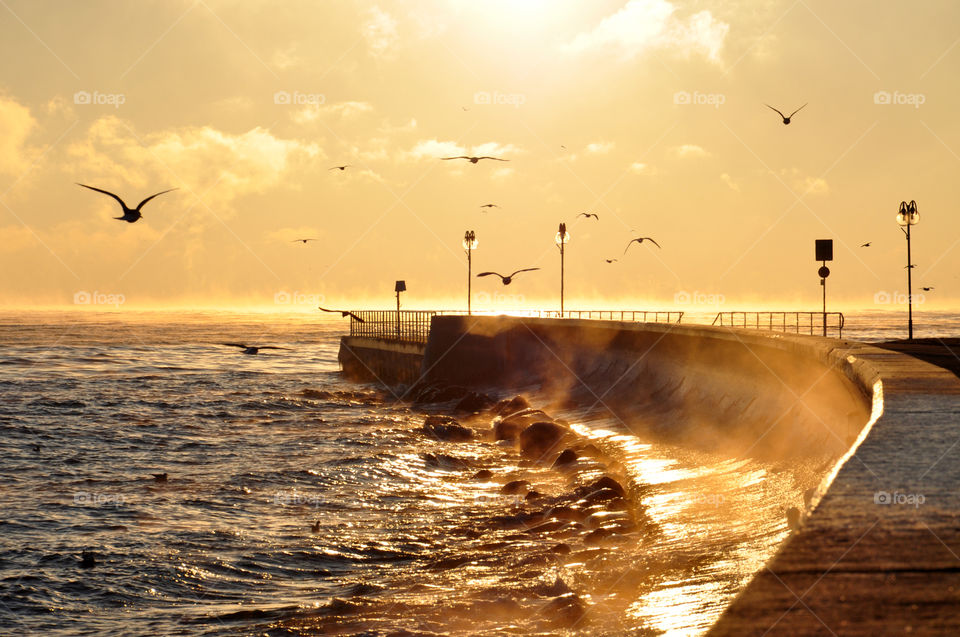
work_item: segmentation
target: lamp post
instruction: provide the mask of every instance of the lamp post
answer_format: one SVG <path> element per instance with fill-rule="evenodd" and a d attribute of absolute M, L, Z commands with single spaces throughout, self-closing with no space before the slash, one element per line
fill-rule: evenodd
<path fill-rule="evenodd" d="M 462 245 L 465 250 L 467 255 L 468 271 L 468 299 L 468 315 L 472 314 L 472 308 L 471 304 L 472 296 L 471 292 L 472 278 L 472 251 L 477 248 L 478 244 L 474 231 L 470 230 L 466 231 L 462 241 Z"/>
<path fill-rule="evenodd" d="M 906 235 L 907 247 L 907 254 L 908 298 L 908 339 L 913 340 L 912 297 L 912 271 L 913 267 L 911 255 L 910 226 L 915 225 L 919 222 L 919 215 L 916 201 L 912 200 L 909 203 L 902 201 L 896 219 L 902 230 Z"/>
<path fill-rule="evenodd" d="M 397 320 L 396 324 L 397 334 L 397 339 L 401 341 L 401 326 L 400 303 L 400 293 L 406 290 L 405 280 L 396 280 L 395 287 L 397 310 Z"/>
<path fill-rule="evenodd" d="M 561 261 L 561 270 L 560 305 L 560 317 L 563 318 L 564 314 L 564 250 L 565 244 L 569 242 L 570 238 L 570 234 L 566 230 L 566 224 L 561 222 L 557 233 L 555 237 L 555 241 L 560 251 Z"/>

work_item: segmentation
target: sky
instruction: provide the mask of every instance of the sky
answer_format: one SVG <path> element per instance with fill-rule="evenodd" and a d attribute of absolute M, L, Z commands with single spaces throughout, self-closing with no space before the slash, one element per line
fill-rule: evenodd
<path fill-rule="evenodd" d="M 818 309 L 822 300 L 813 240 L 835 240 L 827 291 L 830 308 L 898 309 L 906 302 L 906 241 L 894 218 L 901 201 L 917 200 L 921 222 L 911 230 L 916 301 L 936 309 L 960 306 L 960 217 L 956 213 L 960 159 L 960 2 L 944 1 L 682 0 L 428 0 L 419 1 L 101 0 L 1 0 L 0 10 L 0 229 L 0 297 L 11 306 L 138 307 L 390 307 L 396 279 L 405 279 L 404 307 L 461 309 L 467 302 L 467 260 L 460 242 L 466 229 L 477 232 L 472 273 L 539 267 L 504 287 L 495 277 L 472 278 L 473 309 L 556 308 L 560 295 L 560 254 L 554 241 L 560 221 L 569 227 L 564 266 L 566 308 Z M 109 197 L 77 186 L 77 182 L 111 190 L 131 205 L 162 189 L 179 189 L 150 200 L 136 224 L 117 221 L 121 207 Z M 508 162 L 439 159 L 463 154 L 496 156 Z M 807 103 L 786 127 L 766 103 L 788 114 Z M 623 249 L 633 237 L 653 237 L 662 248 L 646 242 Z"/>

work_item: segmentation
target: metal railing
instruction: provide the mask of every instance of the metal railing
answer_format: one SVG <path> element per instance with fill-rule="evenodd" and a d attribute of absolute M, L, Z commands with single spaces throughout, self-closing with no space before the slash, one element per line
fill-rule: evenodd
<path fill-rule="evenodd" d="M 779 311 L 728 311 L 717 313 L 711 325 L 760 329 L 816 335 L 829 335 L 835 331 L 838 338 L 842 338 L 842 332 L 844 325 L 844 315 L 839 312 L 801 312 Z"/>
<path fill-rule="evenodd" d="M 454 310 L 433 310 L 429 311 L 401 310 L 398 315 L 397 310 L 360 310 L 352 312 L 350 324 L 350 335 L 361 337 L 422 344 L 427 342 L 432 318 L 438 315 L 463 315 L 467 312 Z M 680 323 L 684 313 L 680 311 L 593 310 L 574 310 L 563 312 L 566 318 L 639 322 Z M 540 318 L 560 318 L 560 312 L 548 310 L 526 310 L 507 313 L 491 311 L 474 311 L 473 315 L 483 316 L 500 315 Z"/>

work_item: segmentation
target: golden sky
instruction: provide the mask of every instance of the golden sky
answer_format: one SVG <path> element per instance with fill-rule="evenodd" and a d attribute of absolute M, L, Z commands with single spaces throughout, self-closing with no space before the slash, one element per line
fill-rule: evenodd
<path fill-rule="evenodd" d="M 827 293 L 832 302 L 882 310 L 906 292 L 906 243 L 894 219 L 900 200 L 917 200 L 922 221 L 913 231 L 914 286 L 935 286 L 924 298 L 930 308 L 960 302 L 960 217 L 956 213 L 960 164 L 960 2 L 940 1 L 483 0 L 360 1 L 152 0 L 143 2 L 2 0 L 0 21 L 0 292 L 7 305 L 98 304 L 309 307 L 317 302 L 355 307 L 392 302 L 394 279 L 407 280 L 407 306 L 465 306 L 466 260 L 460 244 L 465 229 L 478 233 L 473 272 L 540 267 L 505 287 L 492 278 L 473 279 L 475 308 L 556 306 L 561 262 L 553 238 L 562 220 L 572 235 L 566 254 L 567 308 L 616 306 L 694 309 L 817 308 L 821 300 L 813 240 L 836 240 Z M 120 222 L 117 202 L 73 182 L 111 189 L 132 205 L 161 189 L 180 188 L 148 203 L 136 224 Z M 440 161 L 440 156 L 493 154 L 510 162 Z M 787 113 L 808 102 L 787 127 L 765 102 Z M 633 236 L 653 236 L 663 249 L 645 243 L 623 248 Z"/>

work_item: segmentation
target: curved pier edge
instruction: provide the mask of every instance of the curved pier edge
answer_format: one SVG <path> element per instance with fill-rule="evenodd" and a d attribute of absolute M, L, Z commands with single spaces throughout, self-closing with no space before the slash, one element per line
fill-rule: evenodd
<path fill-rule="evenodd" d="M 712 401 L 719 427 L 735 413 L 749 424 L 736 434 L 777 438 L 771 452 L 806 451 L 801 443 L 827 424 L 830 432 L 820 445 L 844 444 L 814 497 L 810 514 L 711 628 L 710 635 L 919 633 L 960 634 L 960 443 L 960 380 L 950 372 L 905 355 L 856 342 L 741 329 L 571 320 L 452 316 L 434 318 L 422 368 L 424 377 L 476 385 L 539 381 L 545 389 L 608 396 L 612 411 L 630 414 L 630 398 L 648 408 L 662 404 L 707 428 L 710 414 L 696 408 L 697 402 Z M 751 430 L 749 421 L 761 422 L 763 414 L 789 407 L 791 399 L 795 408 L 781 426 Z M 814 409 L 797 410 L 805 393 L 830 396 Z M 787 393 L 787 404 L 771 395 Z M 801 411 L 819 412 L 807 419 Z M 827 381 L 810 376 L 817 370 Z"/>

